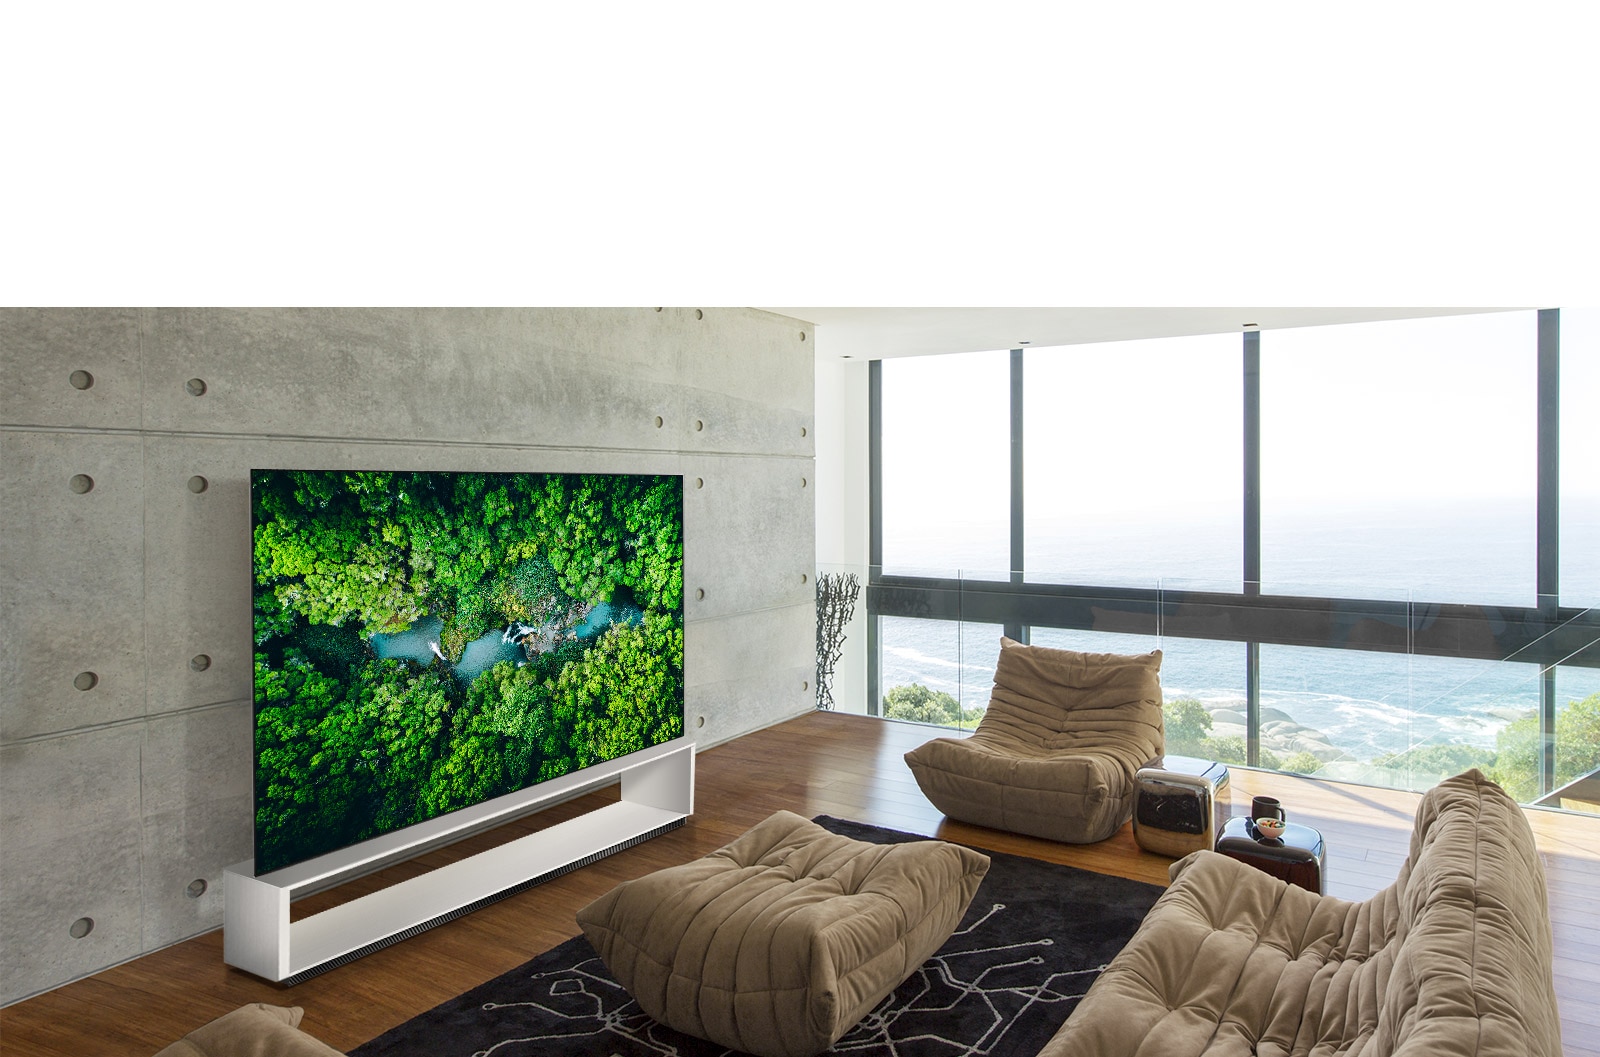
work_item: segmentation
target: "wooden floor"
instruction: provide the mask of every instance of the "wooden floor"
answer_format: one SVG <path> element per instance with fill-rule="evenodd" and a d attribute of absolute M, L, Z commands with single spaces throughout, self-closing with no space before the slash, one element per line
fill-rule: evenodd
<path fill-rule="evenodd" d="M 214 1017 L 251 1000 L 305 1007 L 304 1028 L 340 1050 L 349 1049 L 577 934 L 576 910 L 620 881 L 712 851 L 779 808 L 810 816 L 826 814 L 1163 884 L 1170 860 L 1140 851 L 1127 828 L 1093 847 L 1061 845 L 946 821 L 921 795 L 902 760 L 902 753 L 941 733 L 932 728 L 819 712 L 718 746 L 697 757 L 696 815 L 682 828 L 286 990 L 224 966 L 218 930 L 0 1010 L 0 1048 L 7 1057 L 147 1055 Z M 1568 1057 L 1600 1057 L 1600 820 L 1530 810 L 1548 882 L 1555 941 L 1555 978 Z M 1240 813 L 1252 795 L 1278 795 L 1293 820 L 1321 829 L 1329 846 L 1328 892 L 1345 899 L 1364 899 L 1391 882 L 1407 852 L 1416 795 L 1235 769 L 1230 794 Z M 584 811 L 616 796 L 614 787 L 402 867 L 296 904 L 297 915 Z"/>

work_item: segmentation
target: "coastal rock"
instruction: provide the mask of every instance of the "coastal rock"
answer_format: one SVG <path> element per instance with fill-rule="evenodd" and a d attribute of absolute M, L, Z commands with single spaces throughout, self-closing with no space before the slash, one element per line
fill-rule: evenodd
<path fill-rule="evenodd" d="M 1265 707 L 1261 710 L 1260 742 L 1263 749 L 1282 759 L 1305 751 L 1325 764 L 1350 760 L 1348 754 L 1333 745 L 1321 731 L 1303 725 L 1281 709 Z M 1212 718 L 1211 737 L 1247 739 L 1246 713 L 1237 701 L 1201 702 Z"/>

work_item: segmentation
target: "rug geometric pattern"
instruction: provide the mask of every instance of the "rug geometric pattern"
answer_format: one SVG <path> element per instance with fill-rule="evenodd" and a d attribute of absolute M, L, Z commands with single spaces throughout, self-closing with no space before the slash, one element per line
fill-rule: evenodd
<path fill-rule="evenodd" d="M 1015 856 L 986 851 L 993 865 L 951 939 L 828 1052 L 856 1057 L 1004 1057 L 1035 1054 L 1062 1024 L 1106 963 L 1123 947 L 1161 891 L 1159 887 Z M 351 1051 L 352 1057 L 396 1057 L 428 1054 L 443 1057 L 739 1057 L 736 1052 L 680 1033 L 650 1020 L 617 983 L 585 939 L 579 936 Z M 816 822 L 834 832 L 877 844 L 926 839 L 823 815 Z"/>

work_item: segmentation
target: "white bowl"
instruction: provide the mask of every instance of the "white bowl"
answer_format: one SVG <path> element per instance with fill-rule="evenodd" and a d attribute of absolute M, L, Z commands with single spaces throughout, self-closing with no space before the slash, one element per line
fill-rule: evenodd
<path fill-rule="evenodd" d="M 1255 820 L 1256 827 L 1264 838 L 1280 838 L 1286 829 L 1286 825 L 1284 821 L 1273 818 L 1265 818 Z"/>

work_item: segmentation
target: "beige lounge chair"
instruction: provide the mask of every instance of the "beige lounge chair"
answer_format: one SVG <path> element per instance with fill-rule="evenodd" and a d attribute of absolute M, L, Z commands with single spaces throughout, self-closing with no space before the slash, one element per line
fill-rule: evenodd
<path fill-rule="evenodd" d="M 937 738 L 904 755 L 925 796 L 948 817 L 989 827 L 1071 843 L 1092 843 L 1108 838 L 1131 817 L 1135 773 L 1164 750 L 1158 650 L 1144 655 L 1093 654 L 1026 645 L 1003 637 L 992 697 L 985 715 L 970 738 Z"/>

